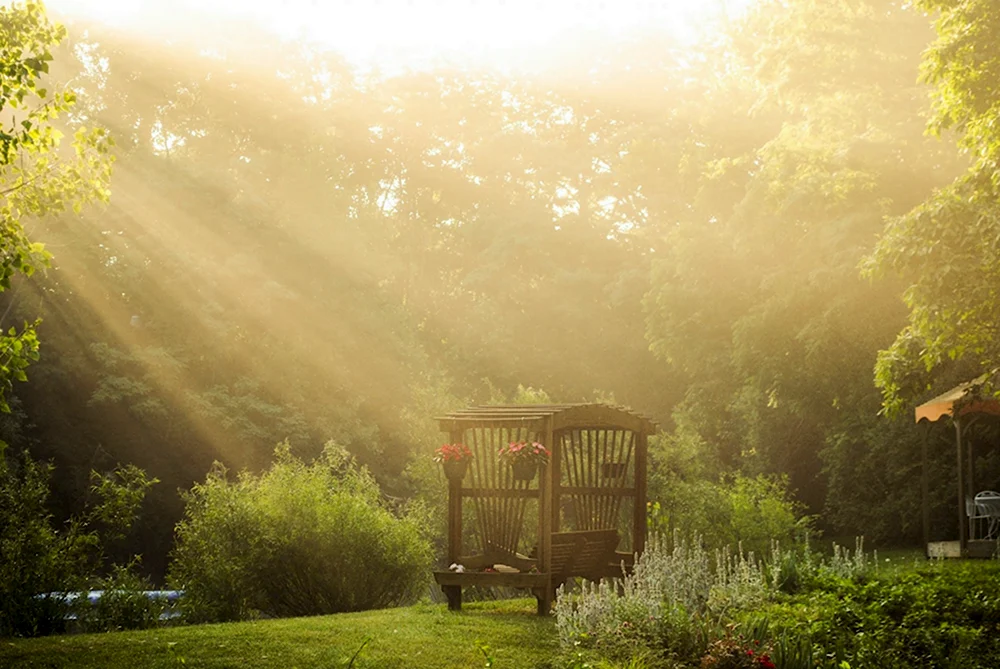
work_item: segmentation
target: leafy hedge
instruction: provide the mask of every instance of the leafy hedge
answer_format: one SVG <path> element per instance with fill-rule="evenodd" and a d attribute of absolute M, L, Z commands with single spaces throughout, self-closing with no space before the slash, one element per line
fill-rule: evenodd
<path fill-rule="evenodd" d="M 395 515 L 384 503 L 376 481 L 365 471 L 357 468 L 343 450 L 329 444 L 319 460 L 309 465 L 294 457 L 286 444 L 278 446 L 276 463 L 259 477 L 246 472 L 230 483 L 221 464 L 187 494 L 185 518 L 177 525 L 177 541 L 169 579 L 176 588 L 185 590 L 181 608 L 191 622 L 238 620 L 261 614 L 272 616 L 318 615 L 383 607 L 406 602 L 426 580 L 432 552 L 425 536 L 425 523 L 414 513 Z"/>
<path fill-rule="evenodd" d="M 980 561 L 960 563 L 928 563 L 913 570 L 881 575 L 875 578 L 829 579 L 820 588 L 775 602 L 763 609 L 748 614 L 746 622 L 751 625 L 765 619 L 771 637 L 810 639 L 818 656 L 835 657 L 838 662 L 847 662 L 851 667 L 940 668 L 986 669 L 1000 667 L 1000 563 Z"/>

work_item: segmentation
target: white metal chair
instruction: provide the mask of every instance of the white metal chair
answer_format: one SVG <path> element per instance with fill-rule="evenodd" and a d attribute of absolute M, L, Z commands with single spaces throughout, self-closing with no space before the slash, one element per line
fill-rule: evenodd
<path fill-rule="evenodd" d="M 975 516 L 986 521 L 987 525 L 987 529 L 984 537 L 981 538 L 989 540 L 996 538 L 1000 529 L 1000 493 L 989 490 L 978 492 L 974 498 Z"/>

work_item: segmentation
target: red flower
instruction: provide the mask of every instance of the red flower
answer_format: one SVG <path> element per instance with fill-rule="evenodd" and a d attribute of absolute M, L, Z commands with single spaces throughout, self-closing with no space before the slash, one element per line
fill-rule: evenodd
<path fill-rule="evenodd" d="M 459 462 L 473 457 L 471 450 L 463 444 L 459 443 L 455 444 L 444 444 L 435 451 L 434 460 L 439 463 L 454 462 Z"/>

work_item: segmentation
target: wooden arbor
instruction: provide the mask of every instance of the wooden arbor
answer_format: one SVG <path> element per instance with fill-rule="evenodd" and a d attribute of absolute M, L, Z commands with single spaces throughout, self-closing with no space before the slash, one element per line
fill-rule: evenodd
<path fill-rule="evenodd" d="M 435 580 L 442 586 L 452 610 L 461 609 L 462 586 L 505 586 L 531 589 L 537 598 L 539 614 L 548 614 L 557 587 L 573 575 L 593 579 L 620 574 L 623 562 L 627 569 L 645 546 L 646 528 L 647 437 L 657 429 L 652 421 L 623 408 L 600 404 L 567 404 L 563 405 L 496 406 L 474 407 L 439 418 L 441 430 L 449 434 L 451 443 L 463 443 L 473 451 L 473 459 L 463 479 L 449 479 L 448 524 L 448 562 L 454 569 L 435 573 Z M 521 441 L 542 443 L 551 453 L 549 463 L 530 481 L 515 480 L 511 468 L 499 459 L 498 450 L 508 443 Z"/>

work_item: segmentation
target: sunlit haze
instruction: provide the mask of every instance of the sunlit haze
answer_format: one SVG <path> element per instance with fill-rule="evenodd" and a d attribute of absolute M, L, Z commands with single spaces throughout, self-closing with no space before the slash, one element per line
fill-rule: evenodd
<path fill-rule="evenodd" d="M 133 282 L 109 303 L 83 278 L 73 288 L 121 343 L 135 339 L 135 325 L 153 317 L 134 306 L 145 287 L 167 295 L 155 310 L 162 320 L 167 304 L 186 309 L 197 303 L 246 320 L 227 336 L 244 337 L 246 332 L 273 332 L 283 351 L 313 356 L 311 367 L 348 388 L 340 352 L 323 362 L 315 354 L 334 340 L 355 350 L 346 357 L 362 361 L 373 334 L 350 326 L 337 312 L 299 308 L 314 287 L 309 276 L 279 278 L 258 253 L 263 233 L 236 225 L 247 246 L 205 224 L 206 209 L 191 208 L 195 199 L 181 183 L 189 180 L 223 196 L 226 206 L 273 223 L 273 234 L 288 235 L 287 247 L 309 252 L 328 277 L 320 292 L 341 281 L 390 296 L 409 309 L 433 282 L 400 275 L 390 247 L 401 239 L 395 231 L 378 240 L 357 237 L 347 229 L 367 216 L 422 220 L 426 213 L 410 213 L 409 193 L 450 209 L 464 183 L 485 188 L 493 161 L 522 160 L 507 143 L 536 140 L 538 131 L 560 133 L 579 118 L 555 97 L 566 83 L 630 40 L 642 43 L 631 79 L 622 69 L 603 80 L 602 98 L 641 109 L 659 105 L 650 82 L 666 67 L 663 53 L 695 52 L 700 36 L 718 30 L 725 18 L 745 9 L 748 0 L 568 1 L 536 3 L 525 0 L 280 0 L 272 2 L 233 0 L 52 0 L 46 5 L 80 42 L 74 50 L 82 70 L 75 81 L 91 117 L 111 129 L 121 146 L 147 146 L 148 153 L 123 151 L 116 167 L 109 213 L 98 217 L 103 270 L 122 266 L 126 255 L 142 256 L 144 288 Z M 400 122 L 414 131 L 430 179 L 461 179 L 426 192 L 412 166 L 373 170 L 326 160 L 352 141 L 361 149 L 396 156 Z M 517 165 L 534 190 L 553 201 L 538 210 L 550 235 L 563 229 L 560 219 L 580 212 L 579 184 L 556 173 L 544 176 Z M 593 196 L 609 230 L 596 238 L 607 244 L 648 215 L 620 197 L 611 193 Z M 191 267 L 222 258 L 225 277 L 183 288 L 160 280 L 155 263 Z M 365 384 L 377 379 L 382 387 L 366 399 L 379 412 L 393 412 L 394 399 L 375 396 L 399 381 L 380 355 L 365 362 Z M 144 360 L 144 374 L 175 398 L 187 397 L 197 365 L 181 375 Z M 481 68 L 512 71 L 540 68 L 560 78 L 534 82 L 530 93 L 494 78 Z M 236 459 L 225 429 L 191 410 L 190 418 L 205 443 Z M 374 84 L 334 80 L 341 57 L 358 73 L 399 74 L 414 70 L 412 78 L 373 77 Z M 278 367 L 270 367 L 273 378 L 254 380 L 284 402 L 296 402 L 297 387 L 285 385 Z M 470 70 L 454 79 L 438 79 L 425 92 L 420 70 L 443 64 Z M 441 214 L 440 230 L 480 216 L 478 208 Z M 230 354 L 229 367 L 254 366 L 260 348 Z M 281 295 L 282 308 L 280 336 L 263 306 Z M 585 183 L 605 178 L 608 163 L 587 161 Z M 450 316 L 442 311 L 420 327 L 445 328 Z M 369 180 L 349 195 L 342 185 L 364 173 Z M 58 254 L 60 276 L 69 277 L 70 256 Z M 260 285 L 246 279 L 247 273 L 272 277 Z M 300 43 L 286 51 L 275 47 L 283 39 Z M 351 221 L 346 228 L 330 227 L 331 220 Z M 424 95 L 442 109 L 420 106 Z M 687 77 L 675 68 L 670 76 L 680 83 Z M 661 98 L 673 84 L 657 82 Z M 225 137 L 237 142 L 224 150 L 218 142 Z M 500 364 L 506 357 L 494 352 L 490 364 Z M 217 220 L 227 225 L 238 220 L 227 215 Z"/>
<path fill-rule="evenodd" d="M 271 2 L 226 0 L 50 0 L 50 9 L 69 20 L 75 18 L 102 23 L 143 34 L 157 34 L 167 37 L 199 27 L 226 25 L 234 32 L 242 21 L 266 27 L 284 38 L 302 38 L 330 47 L 358 65 L 413 66 L 445 58 L 469 60 L 493 64 L 530 63 L 545 58 L 553 44 L 590 42 L 636 32 L 663 34 L 685 43 L 696 39 L 707 19 L 741 11 L 751 0 L 559 0 L 541 3 L 520 0 L 278 0 Z"/>
<path fill-rule="evenodd" d="M 184 624 L 251 618 L 275 649 L 242 642 L 245 630 L 187 634 L 178 647 L 195 667 L 209 657 L 267 666 L 469 666 L 497 647 L 502 667 L 557 666 L 608 648 L 640 658 L 628 666 L 721 666 L 737 656 L 762 669 L 775 635 L 729 633 L 749 617 L 781 609 L 795 620 L 881 576 L 856 552 L 812 549 L 803 538 L 864 536 L 866 543 L 926 555 L 993 555 L 1000 525 L 1000 0 L 0 0 L 0 666 L 144 666 L 182 657 L 165 654 L 161 636 L 101 641 L 100 656 L 84 657 L 89 633 L 24 646 L 19 636 L 118 629 L 139 601 L 143 626 L 174 617 L 141 591 L 162 586 L 183 590 L 174 606 Z M 638 565 L 665 565 L 682 553 L 693 594 L 687 614 L 660 619 L 674 604 L 652 566 L 649 593 L 632 586 L 577 589 L 555 607 L 558 623 L 528 623 L 520 602 L 478 602 L 448 633 L 430 608 L 459 608 L 462 586 L 525 590 L 548 613 L 560 580 L 623 575 L 640 583 Z M 318 651 L 258 626 L 283 616 L 311 616 L 428 600 L 403 621 L 349 634 L 312 633 L 334 621 L 304 622 Z M 879 636 L 803 638 L 818 659 L 868 657 Z M 1000 636 L 964 629 L 969 661 L 952 664 L 1000 667 Z M 929 667 L 924 646 L 908 662 L 893 634 L 883 635 L 888 659 L 876 665 Z M 877 599 L 862 617 L 875 631 L 895 629 Z M 962 566 L 948 592 L 989 590 Z M 117 593 L 112 605 L 86 608 L 85 588 Z M 492 633 L 459 633 L 472 619 L 495 619 Z M 885 572 L 887 589 L 902 583 L 902 563 Z M 702 597 L 711 574 L 725 598 Z"/>

